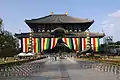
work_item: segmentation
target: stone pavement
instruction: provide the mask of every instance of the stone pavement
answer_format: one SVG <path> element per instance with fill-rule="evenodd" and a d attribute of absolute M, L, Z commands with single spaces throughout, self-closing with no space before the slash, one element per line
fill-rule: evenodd
<path fill-rule="evenodd" d="M 38 61 L 33 62 L 29 63 L 31 66 L 31 63 L 35 65 L 36 66 L 37 66 L 37 67 L 36 67 L 31 68 L 39 71 L 33 71 L 35 72 L 31 74 L 33 75 L 27 76 L 23 76 L 9 77 L 4 80 L 120 80 L 120 75 L 118 74 L 114 74 L 110 72 L 106 72 L 100 71 L 97 70 L 92 68 L 93 64 L 94 63 L 94 64 L 98 64 L 96 61 L 96 63 L 94 62 L 85 61 L 79 60 L 81 61 L 77 61 L 69 60 L 72 58 L 66 59 L 56 60 L 55 62 L 54 58 L 50 58 L 42 61 L 42 65 L 41 63 L 40 65 L 41 61 L 38 60 Z M 38 67 L 38 66 L 43 66 L 38 68 L 40 69 L 37 69 Z M 44 65 L 43 62 L 43 61 L 44 61 Z M 39 65 L 37 65 L 38 63 Z"/>

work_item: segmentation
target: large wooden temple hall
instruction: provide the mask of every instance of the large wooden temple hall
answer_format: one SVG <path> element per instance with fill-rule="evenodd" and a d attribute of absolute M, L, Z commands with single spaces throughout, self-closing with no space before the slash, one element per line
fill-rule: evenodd
<path fill-rule="evenodd" d="M 51 52 L 62 50 L 64 51 L 65 50 L 71 51 L 78 52 L 91 48 L 94 52 L 99 52 L 100 46 L 100 39 L 106 35 L 103 33 L 93 32 L 89 31 L 89 27 L 94 23 L 94 20 L 83 19 L 75 17 L 69 16 L 68 13 L 62 14 L 54 14 L 52 11 L 51 14 L 40 18 L 28 20 L 25 20 L 25 22 L 29 27 L 32 30 L 28 33 L 24 33 L 16 34 L 15 35 L 21 42 L 21 52 L 31 52 L 36 54 L 40 54 L 45 51 L 53 51 Z M 63 45 L 64 46 L 64 50 L 59 46 Z"/>

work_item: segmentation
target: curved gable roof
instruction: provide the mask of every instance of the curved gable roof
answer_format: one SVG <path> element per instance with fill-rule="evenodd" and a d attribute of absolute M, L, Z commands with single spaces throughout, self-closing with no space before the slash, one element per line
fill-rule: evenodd
<path fill-rule="evenodd" d="M 93 20 L 83 19 L 70 16 L 69 16 L 65 14 L 52 14 L 54 15 L 49 15 L 44 17 L 38 18 L 37 19 L 25 20 L 26 23 L 40 23 L 38 24 L 42 23 L 40 24 L 45 23 L 92 23 L 95 21 Z"/>

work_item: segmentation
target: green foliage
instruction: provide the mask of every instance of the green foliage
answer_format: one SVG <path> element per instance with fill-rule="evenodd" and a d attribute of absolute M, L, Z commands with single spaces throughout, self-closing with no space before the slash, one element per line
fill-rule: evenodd
<path fill-rule="evenodd" d="M 16 38 L 14 38 L 10 32 L 6 31 L 4 31 L 3 34 L 0 35 L 0 47 L 2 48 L 6 48 L 11 47 L 12 48 L 16 48 L 16 42 L 17 42 Z"/>
<path fill-rule="evenodd" d="M 12 56 L 16 54 L 17 54 L 17 44 L 16 46 L 17 42 L 17 39 L 13 37 L 13 36 L 10 32 L 6 31 L 4 31 L 3 34 L 0 35 L 0 56 L 3 57 L 7 56 L 6 57 L 8 56 Z"/>
<path fill-rule="evenodd" d="M 0 19 L 0 35 L 2 31 L 2 26 L 3 22 L 1 18 Z"/>
<path fill-rule="evenodd" d="M 6 56 L 12 56 L 16 54 L 17 54 L 17 47 L 16 49 L 17 45 L 16 46 L 17 43 L 17 39 L 12 35 L 13 34 L 7 31 L 2 31 L 2 27 L 1 29 L 3 23 L 2 22 L 0 18 L 0 57 L 6 57 L 4 56 L 8 57 Z"/>
<path fill-rule="evenodd" d="M 119 45 L 120 45 L 120 41 L 118 41 L 114 44 Z"/>

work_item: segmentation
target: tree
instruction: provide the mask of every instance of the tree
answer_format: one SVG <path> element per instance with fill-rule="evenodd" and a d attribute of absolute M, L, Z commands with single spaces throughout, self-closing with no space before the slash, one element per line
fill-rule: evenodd
<path fill-rule="evenodd" d="M 119 45 L 120 45 L 120 41 L 118 41 L 114 44 Z"/>
<path fill-rule="evenodd" d="M 0 21 L 0 57 L 4 57 L 13 56 L 19 53 L 17 53 L 17 47 L 16 49 L 17 45 L 16 46 L 17 43 L 17 39 L 12 35 L 13 34 L 6 30 L 5 29 L 3 32 L 2 27 L 3 22 L 1 18 Z"/>
<path fill-rule="evenodd" d="M 2 34 L 2 24 L 3 22 L 1 18 L 0 19 L 0 52 L 1 54 L 1 49 L 2 45 L 1 41 L 3 37 Z"/>
<path fill-rule="evenodd" d="M 2 33 L 2 29 L 3 21 L 0 17 L 0 35 Z"/>

